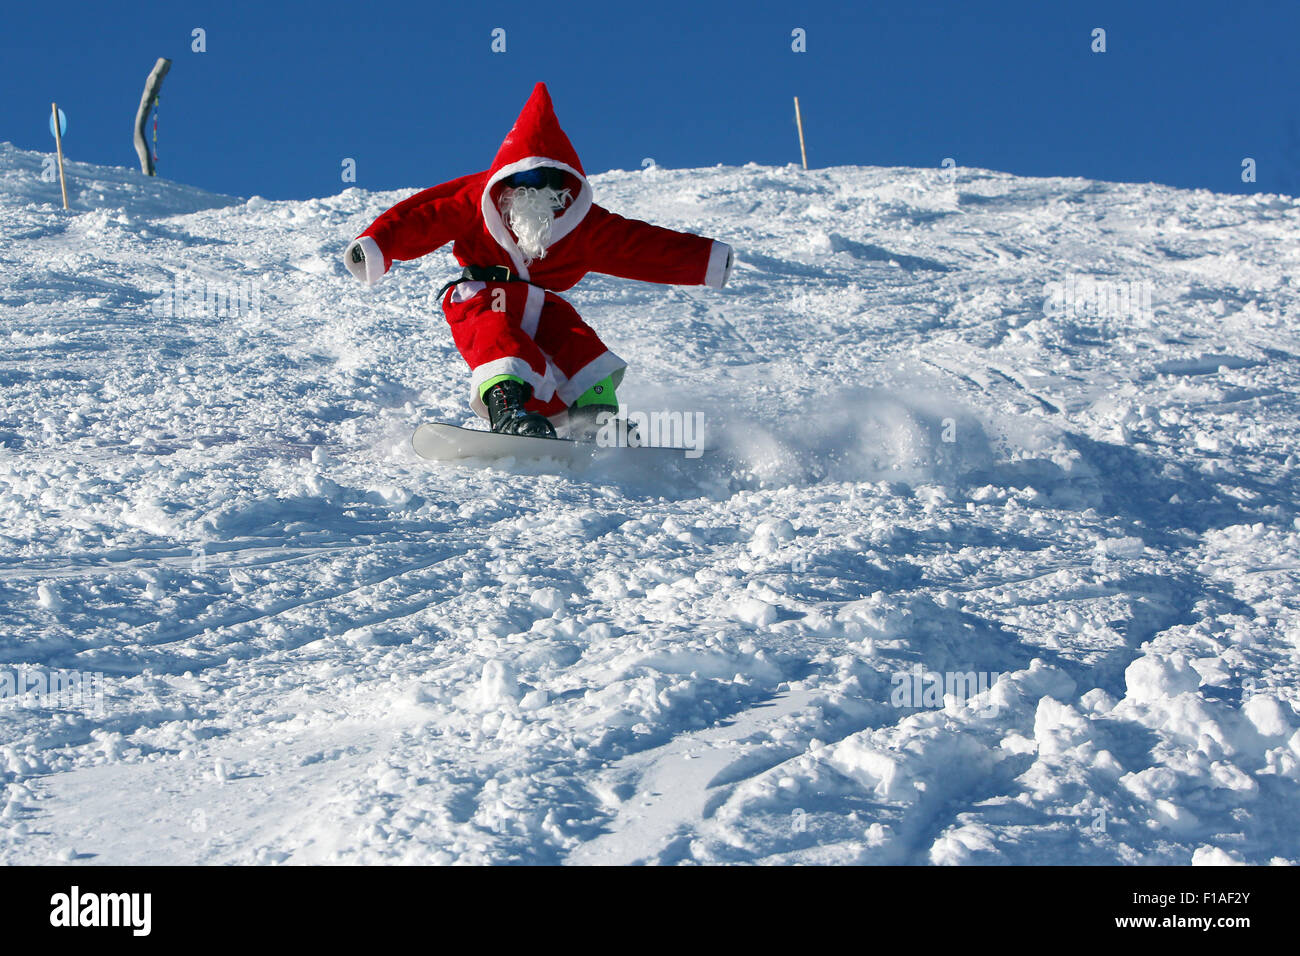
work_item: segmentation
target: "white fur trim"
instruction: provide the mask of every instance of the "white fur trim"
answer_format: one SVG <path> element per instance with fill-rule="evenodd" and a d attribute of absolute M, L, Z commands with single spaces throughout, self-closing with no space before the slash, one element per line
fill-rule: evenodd
<path fill-rule="evenodd" d="M 527 297 L 521 321 L 521 330 L 532 339 L 535 339 L 543 306 L 545 301 L 545 291 L 539 287 L 529 284 L 527 291 Z"/>
<path fill-rule="evenodd" d="M 523 359 L 515 357 L 507 357 L 483 364 L 473 370 L 470 384 L 471 390 L 470 406 L 475 413 L 486 420 L 489 416 L 487 409 L 479 393 L 480 386 L 489 379 L 502 375 L 513 375 L 529 383 L 533 389 L 533 396 L 542 401 L 548 401 L 555 393 L 554 383 L 549 375 L 538 375 Z"/>
<path fill-rule="evenodd" d="M 715 289 L 721 289 L 727 281 L 733 260 L 732 255 L 732 248 L 726 243 L 714 241 L 710 254 L 705 280 L 705 285 Z"/>
<path fill-rule="evenodd" d="M 585 176 L 572 167 L 562 162 L 544 157 L 533 156 L 525 158 L 502 167 L 492 175 L 486 185 L 481 198 L 481 211 L 489 233 L 502 249 L 509 255 L 516 275 L 526 280 L 530 277 L 524 258 L 491 196 L 492 188 L 499 182 L 515 173 L 546 166 L 562 169 L 576 177 L 580 183 L 579 193 L 565 210 L 555 218 L 549 245 L 553 245 L 572 232 L 588 213 L 593 203 L 593 192 Z"/>
<path fill-rule="evenodd" d="M 370 286 L 374 285 L 385 275 L 384 257 L 382 252 L 374 239 L 369 236 L 361 236 L 348 246 L 344 254 L 345 266 L 354 277 Z M 360 246 L 365 258 L 364 263 L 357 263 L 352 261 L 351 253 L 354 246 Z"/>
<path fill-rule="evenodd" d="M 624 370 L 628 364 L 611 351 L 606 351 L 576 373 L 556 389 L 555 393 L 566 405 L 570 405 L 588 389 L 606 377 L 617 376 L 620 381 Z"/>
<path fill-rule="evenodd" d="M 460 303 L 472 298 L 486 288 L 486 283 L 477 281 L 458 282 L 452 289 L 451 299 L 452 303 Z"/>

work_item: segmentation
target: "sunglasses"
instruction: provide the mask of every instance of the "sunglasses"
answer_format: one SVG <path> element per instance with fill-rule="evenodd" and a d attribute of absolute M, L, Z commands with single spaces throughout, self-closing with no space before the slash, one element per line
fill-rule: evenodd
<path fill-rule="evenodd" d="M 519 187 L 563 189 L 565 181 L 565 174 L 562 170 L 552 167 L 542 166 L 512 174 L 506 181 L 508 186 Z"/>

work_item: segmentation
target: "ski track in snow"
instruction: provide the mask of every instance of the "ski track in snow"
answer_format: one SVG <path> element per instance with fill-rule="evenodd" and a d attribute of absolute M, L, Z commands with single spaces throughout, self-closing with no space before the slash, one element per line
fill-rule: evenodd
<path fill-rule="evenodd" d="M 701 459 L 643 469 L 623 458 L 588 468 L 437 466 L 414 457 L 407 439 L 421 420 L 467 421 L 466 372 L 430 294 L 455 270 L 448 250 L 402 265 L 372 292 L 347 278 L 338 257 L 347 240 L 406 192 L 355 190 L 298 203 L 224 197 L 114 169 L 69 162 L 71 215 L 40 176 L 42 154 L 0 145 L 0 337 L 0 674 L 62 668 L 105 673 L 102 709 L 32 698 L 0 700 L 0 862 L 171 863 L 1259 863 L 1300 861 L 1298 406 L 1300 206 L 1295 200 L 961 170 L 741 168 L 612 172 L 593 177 L 599 201 L 621 213 L 731 241 L 739 263 L 723 293 L 589 276 L 569 297 L 631 366 L 623 396 L 632 407 L 705 413 L 711 448 Z M 1071 276 L 1149 284 L 1153 316 L 1048 309 L 1049 284 Z M 894 707 L 894 675 L 914 668 L 996 675 L 983 695 L 933 706 Z M 258 308 L 227 315 L 193 302 L 170 316 L 157 304 L 179 277 L 191 286 L 254 288 Z"/>

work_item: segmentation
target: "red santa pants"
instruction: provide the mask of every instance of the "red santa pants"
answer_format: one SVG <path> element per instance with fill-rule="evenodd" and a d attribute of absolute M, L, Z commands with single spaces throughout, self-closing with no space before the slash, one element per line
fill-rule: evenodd
<path fill-rule="evenodd" d="M 465 281 L 453 286 L 443 298 L 443 307 L 456 346 L 471 368 L 471 407 L 480 417 L 489 417 L 478 392 L 482 383 L 499 375 L 513 375 L 531 384 L 534 394 L 527 407 L 549 417 L 558 416 L 585 391 L 608 376 L 618 385 L 627 364 L 608 349 L 569 303 L 556 294 L 525 282 L 489 282 Z"/>

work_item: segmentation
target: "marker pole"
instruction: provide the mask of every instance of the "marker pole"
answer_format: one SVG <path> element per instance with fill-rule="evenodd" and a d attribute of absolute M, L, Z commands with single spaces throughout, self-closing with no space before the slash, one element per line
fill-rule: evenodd
<path fill-rule="evenodd" d="M 808 167 L 804 136 L 799 103 L 799 99 L 795 95 L 794 100 L 795 114 L 798 132 L 803 169 L 807 171 Z"/>
<path fill-rule="evenodd" d="M 64 210 L 69 209 L 64 170 L 63 156 L 61 142 L 61 127 L 57 102 L 52 104 L 54 130 L 56 141 L 56 147 L 63 205 Z"/>

